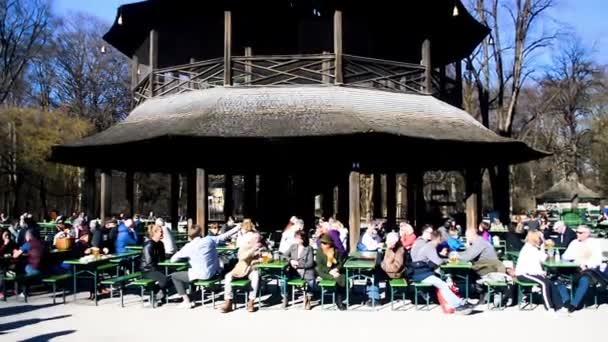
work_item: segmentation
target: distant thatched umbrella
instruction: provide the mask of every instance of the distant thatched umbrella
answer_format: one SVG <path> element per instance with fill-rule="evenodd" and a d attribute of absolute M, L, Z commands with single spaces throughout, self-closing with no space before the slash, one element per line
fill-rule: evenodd
<path fill-rule="evenodd" d="M 568 176 L 552 186 L 548 190 L 537 196 L 537 202 L 571 202 L 576 199 L 581 200 L 603 199 L 603 196 L 585 186 L 585 185 L 579 182 L 576 176 Z"/>

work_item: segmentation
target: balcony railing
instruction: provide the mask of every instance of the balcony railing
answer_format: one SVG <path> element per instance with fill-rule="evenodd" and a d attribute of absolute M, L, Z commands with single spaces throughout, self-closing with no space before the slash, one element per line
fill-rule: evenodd
<path fill-rule="evenodd" d="M 269 86 L 292 85 L 335 84 L 335 55 L 331 54 L 308 55 L 236 56 L 231 59 L 231 78 L 233 86 Z M 425 67 L 421 65 L 347 55 L 343 55 L 343 81 L 345 85 L 419 94 L 428 94 L 425 84 Z M 142 78 L 133 90 L 136 105 L 152 97 L 174 94 L 224 85 L 224 64 L 223 57 L 209 60 L 155 70 Z M 452 104 L 459 105 L 458 94 L 461 91 L 454 80 L 434 71 L 431 94 Z"/>

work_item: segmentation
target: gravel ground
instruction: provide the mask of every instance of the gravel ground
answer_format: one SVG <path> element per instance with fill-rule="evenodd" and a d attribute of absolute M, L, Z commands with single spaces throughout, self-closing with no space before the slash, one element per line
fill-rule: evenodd
<path fill-rule="evenodd" d="M 410 310 L 392 312 L 387 304 L 376 312 L 360 310 L 345 312 L 321 310 L 318 306 L 311 311 L 303 311 L 301 307 L 285 310 L 274 307 L 249 314 L 242 309 L 229 314 L 222 314 L 216 309 L 197 307 L 191 310 L 181 310 L 173 303 L 154 309 L 142 307 L 138 295 L 126 295 L 126 307 L 121 309 L 117 301 L 108 299 L 101 301 L 98 308 L 85 301 L 74 303 L 69 296 L 67 304 L 52 305 L 48 295 L 31 297 L 28 304 L 14 302 L 14 298 L 10 298 L 8 303 L 0 302 L 0 341 L 110 341 L 114 339 L 133 341 L 195 341 L 219 339 L 230 341 L 240 338 L 246 338 L 250 341 L 304 341 L 319 340 L 350 341 L 424 338 L 432 340 L 461 338 L 466 341 L 485 341 L 489 339 L 497 341 L 519 339 L 552 341 L 596 341 L 605 340 L 605 324 L 608 311 L 608 305 L 603 305 L 599 309 L 589 308 L 571 315 L 556 315 L 545 312 L 541 307 L 529 312 L 522 312 L 513 307 L 503 311 L 487 311 L 485 306 L 471 316 L 444 315 L 439 307 L 427 312 Z"/>

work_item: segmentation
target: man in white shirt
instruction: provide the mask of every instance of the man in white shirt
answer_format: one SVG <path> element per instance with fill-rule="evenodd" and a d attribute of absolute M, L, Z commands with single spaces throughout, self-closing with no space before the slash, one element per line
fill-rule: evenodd
<path fill-rule="evenodd" d="M 595 278 L 602 277 L 608 278 L 608 272 L 603 273 L 599 270 L 602 262 L 602 252 L 598 241 L 591 237 L 591 230 L 586 225 L 579 225 L 576 230 L 577 239 L 571 242 L 567 249 L 562 256 L 563 260 L 573 261 L 580 265 L 582 272 L 577 285 L 571 305 L 568 309 L 571 312 L 578 310 L 590 286 Z"/>
<path fill-rule="evenodd" d="M 365 248 L 366 251 L 375 251 L 382 247 L 382 244 L 380 238 L 376 229 L 377 228 L 373 226 L 369 226 L 361 239 L 361 243 Z"/>

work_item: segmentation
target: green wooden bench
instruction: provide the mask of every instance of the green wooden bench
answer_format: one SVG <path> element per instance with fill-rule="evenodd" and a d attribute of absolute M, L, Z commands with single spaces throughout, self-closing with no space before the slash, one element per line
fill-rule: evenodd
<path fill-rule="evenodd" d="M 62 294 L 63 304 L 67 303 L 66 302 L 65 295 L 65 285 L 66 281 L 72 279 L 72 275 L 70 274 L 62 274 L 60 275 L 56 275 L 52 276 L 42 279 L 43 284 L 44 283 L 50 284 L 52 285 L 53 293 L 53 304 L 56 304 L 56 293 L 57 285 L 59 284 L 64 285 L 60 288 L 62 289 Z"/>
<path fill-rule="evenodd" d="M 400 278 L 396 279 L 390 279 L 388 283 L 388 285 L 390 288 L 390 294 L 391 310 L 394 310 L 394 297 L 395 293 L 399 291 L 402 295 L 402 300 L 404 304 L 406 300 L 406 296 L 408 285 L 406 279 Z"/>
<path fill-rule="evenodd" d="M 299 292 L 302 296 L 306 296 L 307 295 L 306 286 L 307 284 L 305 280 L 300 278 L 295 278 L 287 281 L 287 286 L 291 287 L 292 295 L 292 305 L 296 306 L 295 305 L 295 298 L 296 292 Z M 303 299 L 302 303 L 303 307 L 305 302 Z"/>
<path fill-rule="evenodd" d="M 492 294 L 496 295 L 498 293 L 503 293 L 497 289 L 504 289 L 509 285 L 503 281 L 488 281 L 483 283 L 487 288 L 486 299 L 488 307 L 488 310 L 496 309 L 500 310 L 504 310 L 504 306 L 502 304 L 502 297 L 497 307 L 492 300 Z"/>
<path fill-rule="evenodd" d="M 119 269 L 118 267 L 119 265 L 115 263 L 107 263 L 102 265 L 101 265 L 96 268 L 98 274 L 106 273 L 110 273 L 108 271 L 113 269 L 115 272 L 117 278 L 119 275 L 118 273 Z"/>
<path fill-rule="evenodd" d="M 517 291 L 517 296 L 518 308 L 523 311 L 530 304 L 530 310 L 534 309 L 539 305 L 534 306 L 534 295 L 533 288 L 539 285 L 533 282 L 527 282 L 521 281 L 515 277 L 514 282 L 517 286 L 518 290 Z M 530 298 L 530 303 L 522 307 L 523 298 L 525 294 L 528 294 Z"/>
<path fill-rule="evenodd" d="M 205 305 L 205 293 L 208 289 L 210 293 L 211 291 L 212 307 L 215 310 L 215 305 L 216 291 L 215 291 L 221 282 L 221 278 L 214 278 L 216 279 L 202 280 L 198 280 L 194 281 L 193 285 L 199 287 L 201 292 L 201 306 L 204 307 Z M 234 280 L 232 283 L 234 287 Z"/>
<path fill-rule="evenodd" d="M 137 272 L 109 279 L 101 281 L 100 284 L 110 286 L 111 291 L 110 294 L 110 298 L 113 298 L 113 290 L 118 288 L 120 295 L 121 303 L 121 307 L 124 307 L 124 303 L 123 292 L 125 286 L 130 282 L 139 278 L 142 276 L 141 272 Z"/>
<path fill-rule="evenodd" d="M 145 290 L 149 288 L 149 301 L 151 307 L 155 309 L 156 303 L 154 288 L 155 280 L 147 278 L 143 278 L 141 279 L 137 279 L 133 281 L 128 284 L 130 286 L 138 286 L 140 289 L 140 297 L 142 300 L 142 304 L 145 305 L 144 299 L 145 295 Z"/>
<path fill-rule="evenodd" d="M 239 292 L 243 292 L 245 297 L 245 306 L 247 305 L 249 298 L 249 291 L 248 291 L 251 284 L 250 280 L 246 278 L 244 279 L 233 279 L 231 283 L 233 293 L 234 293 L 235 300 L 233 301 L 235 310 L 237 309 L 237 305 L 236 296 L 238 296 Z"/>
<path fill-rule="evenodd" d="M 419 282 L 414 282 L 413 284 L 415 292 L 414 295 L 415 299 L 415 310 L 419 310 L 418 300 L 418 296 L 419 292 L 423 295 L 423 297 L 425 300 L 425 304 L 424 309 L 429 310 L 430 310 L 430 300 L 431 292 L 434 288 L 432 285 Z"/>
<path fill-rule="evenodd" d="M 334 305 L 336 304 L 335 293 L 337 284 L 335 280 L 322 280 L 319 282 L 319 286 L 321 289 L 321 309 L 325 311 L 325 297 L 327 294 L 326 292 L 330 291 L 330 292 L 332 299 L 332 304 Z"/>
<path fill-rule="evenodd" d="M 23 292 L 24 298 L 24 302 L 27 303 L 28 299 L 28 286 L 35 282 L 40 280 L 42 276 L 41 274 L 30 275 L 22 274 L 18 274 L 11 277 L 3 277 L 3 288 L 2 290 L 4 297 L 5 302 L 7 297 L 6 288 L 6 284 L 9 282 L 13 282 L 14 286 L 15 296 L 16 301 L 20 300 L 19 299 L 19 287 L 20 283 L 24 287 Z"/>

